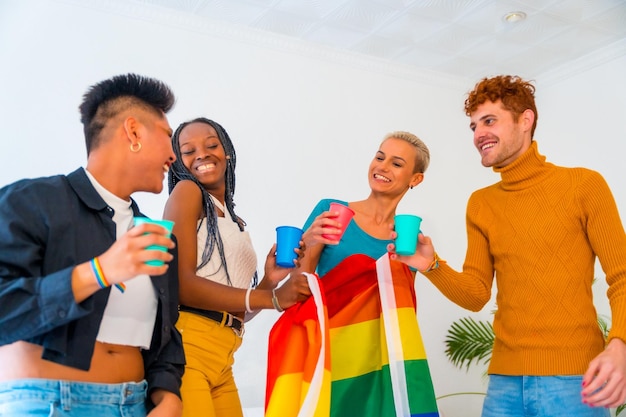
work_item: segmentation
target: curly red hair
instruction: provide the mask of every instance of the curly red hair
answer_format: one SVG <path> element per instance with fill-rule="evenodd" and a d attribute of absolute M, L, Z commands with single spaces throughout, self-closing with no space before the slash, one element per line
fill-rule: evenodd
<path fill-rule="evenodd" d="M 512 113 L 516 121 L 526 109 L 532 110 L 535 116 L 531 132 L 531 138 L 533 137 L 537 122 L 538 116 L 534 98 L 535 88 L 530 82 L 524 80 L 517 76 L 505 75 L 501 75 L 490 78 L 485 78 L 476 84 L 473 90 L 469 93 L 464 105 L 464 109 L 467 116 L 470 116 L 478 107 L 487 101 L 496 102 L 500 100 L 504 108 Z"/>

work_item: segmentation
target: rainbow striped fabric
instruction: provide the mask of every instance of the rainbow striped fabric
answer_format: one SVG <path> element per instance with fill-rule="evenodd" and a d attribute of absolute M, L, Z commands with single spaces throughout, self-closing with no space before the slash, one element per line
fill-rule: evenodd
<path fill-rule="evenodd" d="M 377 261 L 364 255 L 354 255 L 346 259 L 320 280 L 313 275 L 308 276 L 313 296 L 305 302 L 288 309 L 275 324 L 270 333 L 266 398 L 266 417 L 346 417 L 350 416 L 371 417 L 438 417 L 438 413 L 432 382 L 416 317 L 416 306 L 413 275 L 404 264 L 390 261 L 386 254 Z"/>

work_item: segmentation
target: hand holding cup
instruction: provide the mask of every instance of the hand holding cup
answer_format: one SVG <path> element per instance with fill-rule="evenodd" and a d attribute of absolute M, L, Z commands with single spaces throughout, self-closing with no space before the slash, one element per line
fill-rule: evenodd
<path fill-rule="evenodd" d="M 340 233 L 336 234 L 322 234 L 322 237 L 326 239 L 331 240 L 335 242 L 339 242 L 355 213 L 352 209 L 345 205 L 333 201 L 330 205 L 329 211 L 338 213 L 337 217 L 334 218 L 340 225 L 338 229 Z"/>
<path fill-rule="evenodd" d="M 419 271 L 424 271 L 432 264 L 435 254 L 435 250 L 431 238 L 422 234 L 421 231 L 418 231 L 417 240 L 413 245 L 413 253 L 409 255 L 403 255 L 397 250 L 398 228 L 390 225 L 391 232 L 389 238 L 395 241 L 387 245 L 387 250 L 390 254 L 390 259 L 396 261 L 402 262 Z"/>
<path fill-rule="evenodd" d="M 117 285 L 142 274 L 160 275 L 167 271 L 168 265 L 164 263 L 173 259 L 173 255 L 167 252 L 176 245 L 169 237 L 169 232 L 165 235 L 163 227 L 150 224 L 132 228 L 120 237 L 103 253 L 97 257 L 100 271 L 110 285 Z M 159 255 L 160 261 L 160 266 L 150 266 L 146 261 L 151 253 L 145 249 L 153 244 L 163 245 L 164 251 Z M 92 278 L 93 274 L 88 274 Z"/>
<path fill-rule="evenodd" d="M 298 257 L 296 249 L 300 247 L 300 242 L 303 233 L 302 229 L 292 226 L 280 226 L 276 228 L 277 237 L 276 244 L 276 264 L 281 267 L 286 268 L 294 268 L 296 265 L 295 261 Z"/>
<path fill-rule="evenodd" d="M 418 236 L 422 219 L 418 216 L 407 214 L 399 214 L 394 217 L 394 228 L 397 234 L 395 241 L 395 250 L 398 255 L 409 256 L 415 253 L 418 242 Z"/>

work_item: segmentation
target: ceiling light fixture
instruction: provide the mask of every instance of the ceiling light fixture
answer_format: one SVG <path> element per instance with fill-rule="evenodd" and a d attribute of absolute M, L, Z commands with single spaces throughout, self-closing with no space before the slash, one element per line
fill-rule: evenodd
<path fill-rule="evenodd" d="M 504 15 L 503 18 L 504 21 L 511 24 L 516 23 L 522 21 L 526 19 L 527 15 L 525 12 L 519 11 L 513 11 L 515 12 L 510 12 Z"/>

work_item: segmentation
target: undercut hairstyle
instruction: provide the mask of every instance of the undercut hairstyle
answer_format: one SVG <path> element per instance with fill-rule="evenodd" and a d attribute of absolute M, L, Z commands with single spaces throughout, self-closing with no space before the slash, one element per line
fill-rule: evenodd
<path fill-rule="evenodd" d="M 235 214 L 234 206 L 236 154 L 233 144 L 227 132 L 218 122 L 202 117 L 179 124 L 172 137 L 172 145 L 176 158 L 168 173 L 168 187 L 170 195 L 178 182 L 182 180 L 190 180 L 197 184 L 202 193 L 203 214 L 206 218 L 207 237 L 204 246 L 200 264 L 195 268 L 198 270 L 208 264 L 215 247 L 217 247 L 221 262 L 220 268 L 224 268 L 228 283 L 232 285 L 225 257 L 222 238 L 217 223 L 217 212 L 210 194 L 201 183 L 189 170 L 182 161 L 180 146 L 180 134 L 185 127 L 194 123 L 204 123 L 214 128 L 226 155 L 225 190 L 225 207 L 232 219 L 236 219 L 239 228 L 242 232 L 246 224 L 240 217 Z M 253 288 L 258 284 L 258 275 L 255 271 L 252 283 Z M 211 274 L 217 273 L 219 269 Z"/>
<path fill-rule="evenodd" d="M 403 140 L 410 144 L 415 148 L 416 152 L 415 168 L 413 173 L 424 173 L 428 168 L 430 161 L 430 153 L 428 148 L 422 140 L 412 133 L 404 131 L 397 131 L 386 134 L 383 141 L 392 138 Z"/>
<path fill-rule="evenodd" d="M 175 97 L 171 89 L 164 83 L 156 79 L 130 73 L 123 75 L 118 75 L 91 86 L 83 96 L 83 100 L 79 107 L 86 145 L 87 155 L 101 144 L 103 139 L 101 134 L 108 121 L 130 108 L 138 107 L 155 115 L 160 116 L 170 111 L 175 102 Z"/>
<path fill-rule="evenodd" d="M 516 122 L 524 111 L 528 109 L 532 110 L 535 116 L 531 132 L 531 138 L 533 138 L 537 123 L 538 115 L 534 97 L 535 91 L 534 85 L 529 82 L 524 80 L 517 76 L 505 75 L 501 75 L 490 78 L 485 78 L 476 84 L 473 91 L 469 92 L 464 104 L 464 109 L 467 116 L 469 116 L 481 105 L 487 101 L 495 102 L 501 100 L 504 109 L 511 112 Z"/>

